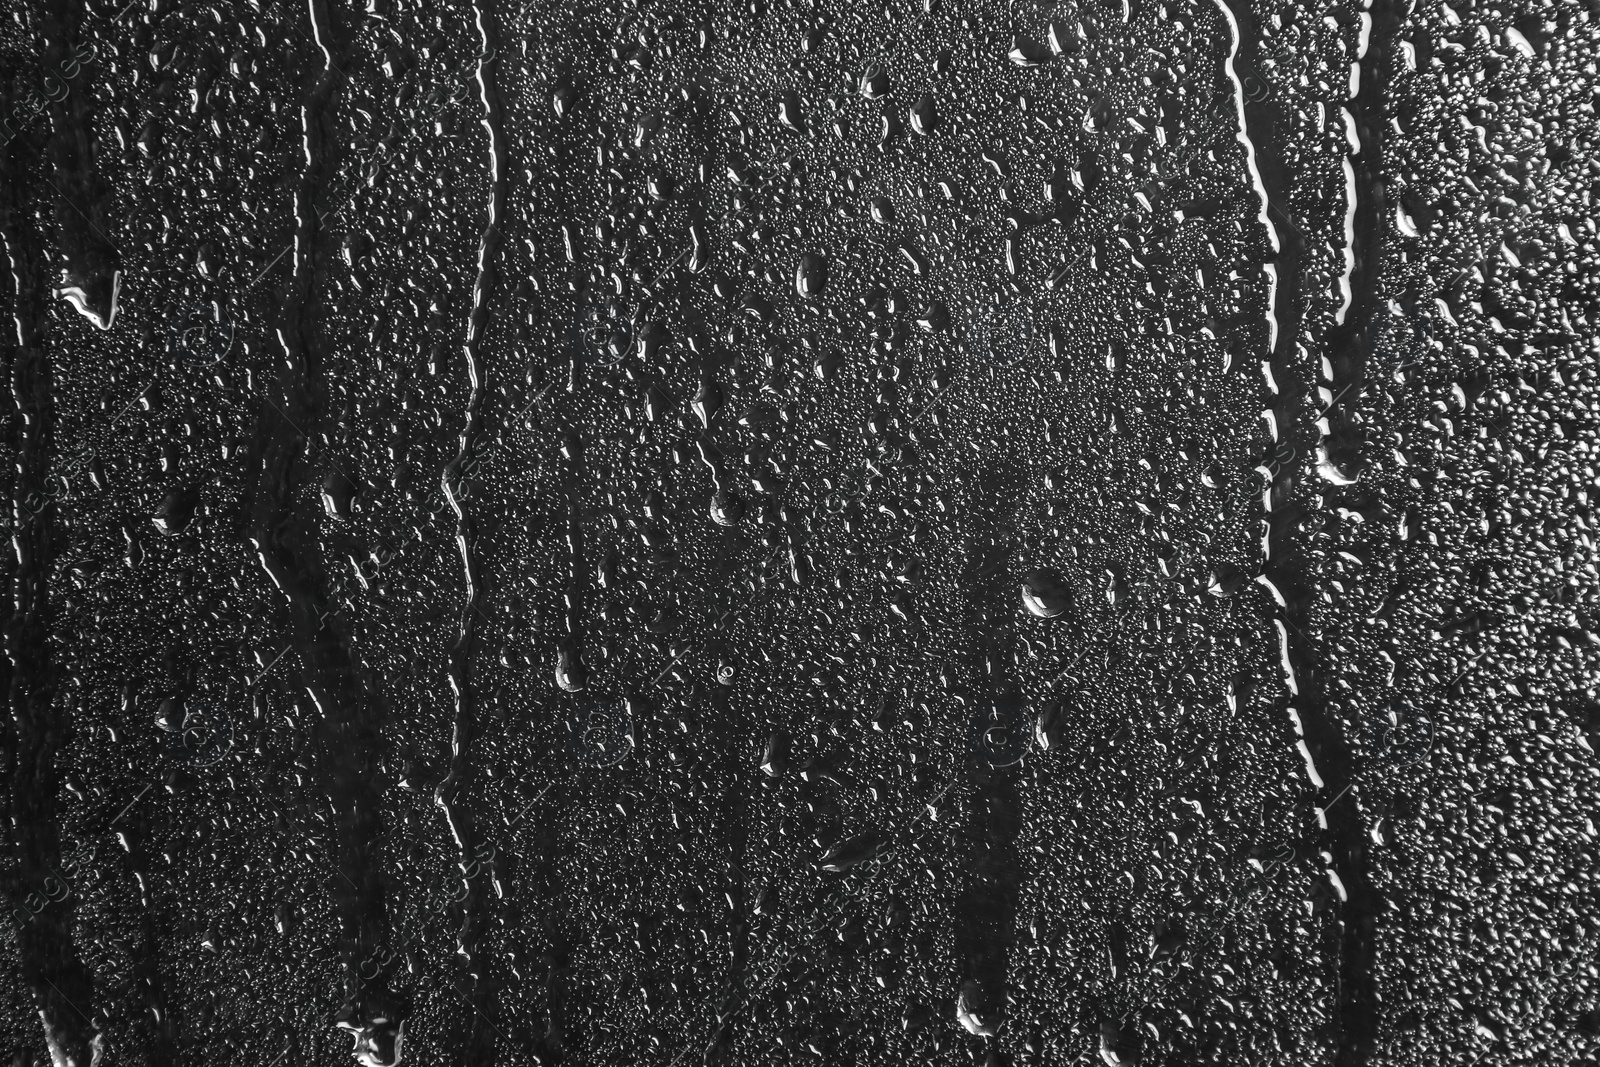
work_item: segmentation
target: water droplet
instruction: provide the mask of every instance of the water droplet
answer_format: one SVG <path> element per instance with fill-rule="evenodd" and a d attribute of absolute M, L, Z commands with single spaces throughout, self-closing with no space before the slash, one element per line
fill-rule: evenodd
<path fill-rule="evenodd" d="M 858 86 L 860 94 L 870 100 L 881 100 L 889 93 L 889 81 L 887 69 L 882 63 L 872 62 L 866 66 L 859 77 Z"/>
<path fill-rule="evenodd" d="M 154 525 L 164 534 L 173 535 L 184 532 L 190 525 L 200 504 L 199 488 L 192 486 L 186 486 L 171 490 L 163 500 L 153 518 Z"/>
<path fill-rule="evenodd" d="M 822 255 L 812 252 L 807 252 L 800 257 L 795 273 L 795 287 L 800 296 L 807 298 L 819 295 L 826 286 L 828 275 L 827 263 Z"/>
<path fill-rule="evenodd" d="M 1041 618 L 1054 618 L 1064 613 L 1070 605 L 1070 593 L 1066 582 L 1059 572 L 1049 568 L 1040 568 L 1033 571 L 1025 578 L 1021 588 L 1022 603 L 1031 615 Z"/>

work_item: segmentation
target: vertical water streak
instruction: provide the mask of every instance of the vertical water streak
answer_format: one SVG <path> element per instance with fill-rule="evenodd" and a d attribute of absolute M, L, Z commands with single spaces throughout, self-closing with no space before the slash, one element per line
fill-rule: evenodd
<path fill-rule="evenodd" d="M 54 449 L 55 413 L 52 368 L 45 346 L 44 258 L 39 234 L 28 227 L 11 144 L 0 149 L 0 232 L 8 262 L 15 345 L 7 345 L 7 443 L 14 451 L 10 522 L 13 537 L 2 574 L 9 588 L 3 621 L 4 658 L 0 668 L 9 713 L 0 729 L 0 788 L 3 792 L 4 897 L 16 935 L 18 965 L 39 1013 L 50 1054 L 57 1067 L 89 1067 L 101 1059 L 101 1037 L 92 1019 L 94 1000 L 92 976 L 78 956 L 73 939 L 74 898 L 68 885 L 51 890 L 62 864 L 57 803 L 62 790 L 59 762 L 72 739 L 71 698 L 58 693 L 59 667 L 53 654 L 52 623 L 55 614 L 49 583 L 57 551 L 56 510 L 48 473 Z"/>
<path fill-rule="evenodd" d="M 1282 710 L 1294 726 L 1299 754 L 1316 803 L 1322 872 L 1340 901 L 1337 937 L 1337 1061 L 1342 1065 L 1364 1064 L 1371 1055 L 1377 1003 L 1372 963 L 1376 898 L 1368 876 L 1361 816 L 1355 801 L 1331 802 L 1349 788 L 1355 776 L 1347 725 L 1327 701 L 1321 674 L 1322 650 L 1311 609 L 1315 580 L 1298 528 L 1324 500 L 1308 496 L 1303 457 L 1314 451 L 1310 431 L 1290 414 L 1310 399 L 1311 379 L 1304 365 L 1307 348 L 1295 344 L 1305 312 L 1300 275 L 1307 241 L 1299 225 L 1290 220 L 1288 232 L 1280 232 L 1270 218 L 1275 211 L 1282 216 L 1292 187 L 1285 140 L 1293 135 L 1288 106 L 1271 99 L 1247 103 L 1235 69 L 1238 59 L 1259 49 L 1253 12 L 1228 0 L 1218 0 L 1233 39 L 1226 68 L 1238 91 L 1239 139 L 1245 145 L 1247 166 L 1261 202 L 1271 261 L 1263 264 L 1268 283 L 1269 342 L 1263 363 L 1274 404 L 1265 413 L 1279 455 L 1292 458 L 1271 468 L 1263 494 L 1262 585 L 1268 593 L 1267 609 L 1277 637 L 1277 653 L 1287 694 Z M 1353 320 L 1337 324 L 1328 342 L 1336 341 Z M 1358 84 L 1359 72 L 1352 74 L 1352 89 Z"/>
<path fill-rule="evenodd" d="M 478 702 L 472 675 L 472 658 L 476 644 L 475 619 L 482 590 L 476 551 L 476 529 L 466 507 L 469 479 L 479 462 L 476 451 L 484 387 L 482 344 L 500 249 L 505 183 L 502 170 L 503 135 L 500 102 L 492 75 L 496 41 L 491 14 L 482 3 L 474 7 L 480 46 L 477 80 L 487 146 L 488 194 L 486 200 L 486 223 L 482 233 L 463 352 L 469 387 L 458 453 L 441 474 L 441 486 L 457 519 L 456 537 L 466 593 L 456 637 L 449 652 L 448 670 L 455 711 L 449 770 L 435 792 L 435 801 L 444 814 L 460 854 L 461 873 L 466 894 L 457 945 L 467 971 L 467 987 L 473 1011 L 466 1061 L 487 1066 L 495 1061 L 494 1029 L 488 1017 L 493 1007 L 493 983 L 481 945 L 485 921 L 487 874 L 480 862 L 483 840 L 462 798 L 472 777 L 470 749 L 477 732 Z"/>
<path fill-rule="evenodd" d="M 49 150 L 54 174 L 54 219 L 61 272 L 56 293 L 99 330 L 110 331 L 116 319 L 122 282 L 120 253 L 111 238 L 109 211 L 115 190 L 100 176 L 93 99 L 80 57 L 92 54 L 79 48 L 85 8 L 80 2 L 68 1 L 41 5 L 45 68 L 52 93 L 47 111 L 50 119 Z"/>
<path fill-rule="evenodd" d="M 358 661 L 334 615 L 337 605 L 330 595 L 316 519 L 321 510 L 318 496 L 301 491 L 316 475 L 307 470 L 306 449 L 322 415 L 321 383 L 326 363 L 325 340 L 312 314 L 319 305 L 316 291 L 318 254 L 326 235 L 317 201 L 334 141 L 328 130 L 345 55 L 325 0 L 308 0 L 308 20 L 321 58 L 299 112 L 304 163 L 293 192 L 294 234 L 288 284 L 275 330 L 283 358 L 274 386 L 279 396 L 264 398 L 251 465 L 259 471 L 250 505 L 250 535 L 259 563 L 284 597 L 289 643 L 299 663 L 301 685 L 316 709 L 317 779 L 333 813 L 331 850 L 338 868 L 328 883 L 339 924 L 344 991 L 335 1022 L 353 1037 L 356 1060 L 370 1067 L 395 1063 L 400 1058 L 407 1006 L 390 991 L 387 969 L 369 970 L 372 961 L 385 957 L 389 933 L 383 885 L 376 855 L 381 828 L 377 774 L 384 701 L 362 679 Z"/>

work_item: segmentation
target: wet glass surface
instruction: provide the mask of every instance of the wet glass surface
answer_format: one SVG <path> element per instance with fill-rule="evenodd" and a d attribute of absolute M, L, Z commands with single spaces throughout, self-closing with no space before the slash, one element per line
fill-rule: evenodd
<path fill-rule="evenodd" d="M 1596 9 L 1590 4 L 1177 2 L 444 4 L 28 0 L 0 25 L 0 234 L 6 249 L 5 612 L 0 1050 L 20 1065 L 161 1064 L 1459 1064 L 1592 1062 L 1600 1050 L 1595 811 L 1600 800 L 1596 514 Z"/>

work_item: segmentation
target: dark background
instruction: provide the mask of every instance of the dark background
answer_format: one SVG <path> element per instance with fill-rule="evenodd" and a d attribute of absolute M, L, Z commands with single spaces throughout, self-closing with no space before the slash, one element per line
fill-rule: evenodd
<path fill-rule="evenodd" d="M 1597 1048 L 1595 466 L 1595 12 L 1593 5 L 1097 3 L 453 5 L 393 0 L 121 5 L 21 3 L 3 26 L 5 283 L 5 628 L 3 1034 L 16 1062 L 127 1063 L 335 1063 L 403 1018 L 409 1063 L 1564 1063 L 1593 1060 Z M 70 285 L 104 318 L 104 331 L 54 291 Z"/>

